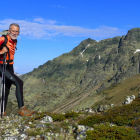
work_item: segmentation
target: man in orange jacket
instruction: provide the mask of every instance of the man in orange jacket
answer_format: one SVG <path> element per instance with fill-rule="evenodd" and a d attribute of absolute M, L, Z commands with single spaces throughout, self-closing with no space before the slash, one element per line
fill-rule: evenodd
<path fill-rule="evenodd" d="M 14 84 L 16 87 L 16 96 L 18 104 L 19 109 L 18 113 L 23 116 L 31 116 L 34 112 L 35 111 L 31 111 L 27 110 L 25 106 L 24 107 L 23 94 L 23 81 L 17 77 L 14 73 L 13 65 L 14 61 L 14 57 L 17 41 L 16 37 L 17 38 L 20 32 L 20 28 L 18 24 L 14 23 L 12 23 L 9 28 L 8 35 L 6 35 L 6 39 L 4 36 L 0 37 L 0 73 L 2 76 L 3 60 L 4 59 L 3 57 L 6 52 L 6 63 L 5 80 L 5 98 L 4 105 L 4 109 L 3 111 L 3 106 L 1 102 L 1 109 L 4 114 L 5 114 L 6 107 L 8 99 L 8 97 L 11 85 Z M 4 41 L 7 40 L 6 42 Z"/>

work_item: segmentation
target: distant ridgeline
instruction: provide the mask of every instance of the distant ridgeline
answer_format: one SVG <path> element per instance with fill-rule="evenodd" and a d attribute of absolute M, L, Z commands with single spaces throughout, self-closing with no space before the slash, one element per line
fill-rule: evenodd
<path fill-rule="evenodd" d="M 125 80 L 139 73 L 140 73 L 140 54 L 138 49 L 140 49 L 140 28 L 136 28 L 129 30 L 126 36 L 120 36 L 112 38 L 105 39 L 98 42 L 89 38 L 83 41 L 69 53 L 65 53 L 51 61 L 49 61 L 30 72 L 22 76 L 22 78 L 24 81 L 24 96 L 26 103 L 30 105 L 30 108 L 50 111 L 61 112 L 71 109 L 78 109 L 84 107 L 89 107 L 98 101 L 104 98 L 100 93 L 104 90 Z"/>

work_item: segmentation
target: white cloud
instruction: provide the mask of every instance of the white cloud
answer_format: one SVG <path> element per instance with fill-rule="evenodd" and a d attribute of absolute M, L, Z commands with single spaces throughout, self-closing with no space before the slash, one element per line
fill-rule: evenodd
<path fill-rule="evenodd" d="M 58 8 L 66 8 L 60 5 L 51 5 L 51 7 Z"/>
<path fill-rule="evenodd" d="M 42 18 L 36 18 L 35 17 L 34 22 L 37 22 L 44 23 L 44 19 Z"/>
<path fill-rule="evenodd" d="M 58 24 L 58 22 L 54 20 L 46 20 L 42 18 L 35 18 L 33 21 L 23 20 L 8 19 L 2 20 L 0 22 L 0 30 L 3 30 L 8 29 L 10 24 L 13 23 L 17 23 L 21 26 L 20 35 L 32 38 L 36 38 L 37 39 L 43 38 L 50 39 L 56 36 L 71 36 L 69 37 L 81 36 L 95 39 L 98 38 L 105 38 L 112 37 L 120 35 L 123 35 L 123 30 L 117 28 L 105 26 L 99 26 L 99 28 L 94 29 L 86 28 L 78 26 L 74 26 L 62 25 Z"/>
<path fill-rule="evenodd" d="M 126 27 L 133 28 L 135 27 L 132 25 L 126 25 Z"/>
<path fill-rule="evenodd" d="M 58 22 L 54 20 L 45 20 L 42 18 L 35 18 L 34 21 L 35 22 L 47 24 L 54 24 Z"/>

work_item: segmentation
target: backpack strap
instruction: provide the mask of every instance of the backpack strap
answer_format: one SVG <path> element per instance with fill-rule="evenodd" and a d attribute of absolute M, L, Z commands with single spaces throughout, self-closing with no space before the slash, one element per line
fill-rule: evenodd
<path fill-rule="evenodd" d="M 17 46 L 17 39 L 15 41 Z M 17 50 L 17 47 L 14 48 Z"/>
<path fill-rule="evenodd" d="M 4 48 L 2 47 L 6 47 L 6 48 L 8 51 L 8 58 L 9 56 L 8 65 L 11 60 L 10 59 L 10 54 L 9 49 L 6 44 L 7 44 L 8 40 L 7 36 L 5 35 L 1 35 L 5 38 L 4 41 L 1 46 L 1 50 Z M 4 59 L 3 60 L 4 62 Z"/>
<path fill-rule="evenodd" d="M 6 47 L 8 51 L 7 53 L 8 53 L 9 60 L 6 60 L 7 64 L 9 64 L 9 63 L 14 61 L 12 60 L 10 60 L 10 54 L 9 49 L 6 44 L 7 44 L 8 40 L 7 35 L 3 35 L 1 36 L 5 38 L 3 43 L 1 45 L 0 51 L 1 49 L 2 51 L 3 47 Z M 17 38 L 15 41 L 17 45 Z M 17 50 L 17 47 L 14 48 Z M 1 61 L 1 60 L 0 59 L 0 61 Z"/>

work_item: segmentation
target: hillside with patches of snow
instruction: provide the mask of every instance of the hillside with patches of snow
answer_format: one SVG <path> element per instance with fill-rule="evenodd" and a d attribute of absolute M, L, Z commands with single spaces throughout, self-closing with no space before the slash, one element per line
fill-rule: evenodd
<path fill-rule="evenodd" d="M 51 61 L 49 61 L 30 72 L 22 76 L 24 83 L 24 95 L 25 103 L 30 106 L 28 108 L 58 112 L 62 112 L 71 109 L 77 109 L 89 107 L 107 97 L 100 94 L 102 91 L 112 86 L 116 85 L 133 76 L 140 73 L 140 55 L 139 51 L 140 47 L 140 28 L 133 28 L 135 29 L 129 30 L 126 36 L 122 36 L 111 38 L 105 39 L 100 41 L 96 41 L 90 38 L 83 41 L 69 53 L 65 53 Z M 16 103 L 16 99 L 13 98 L 12 94 L 10 102 L 13 109 Z"/>

